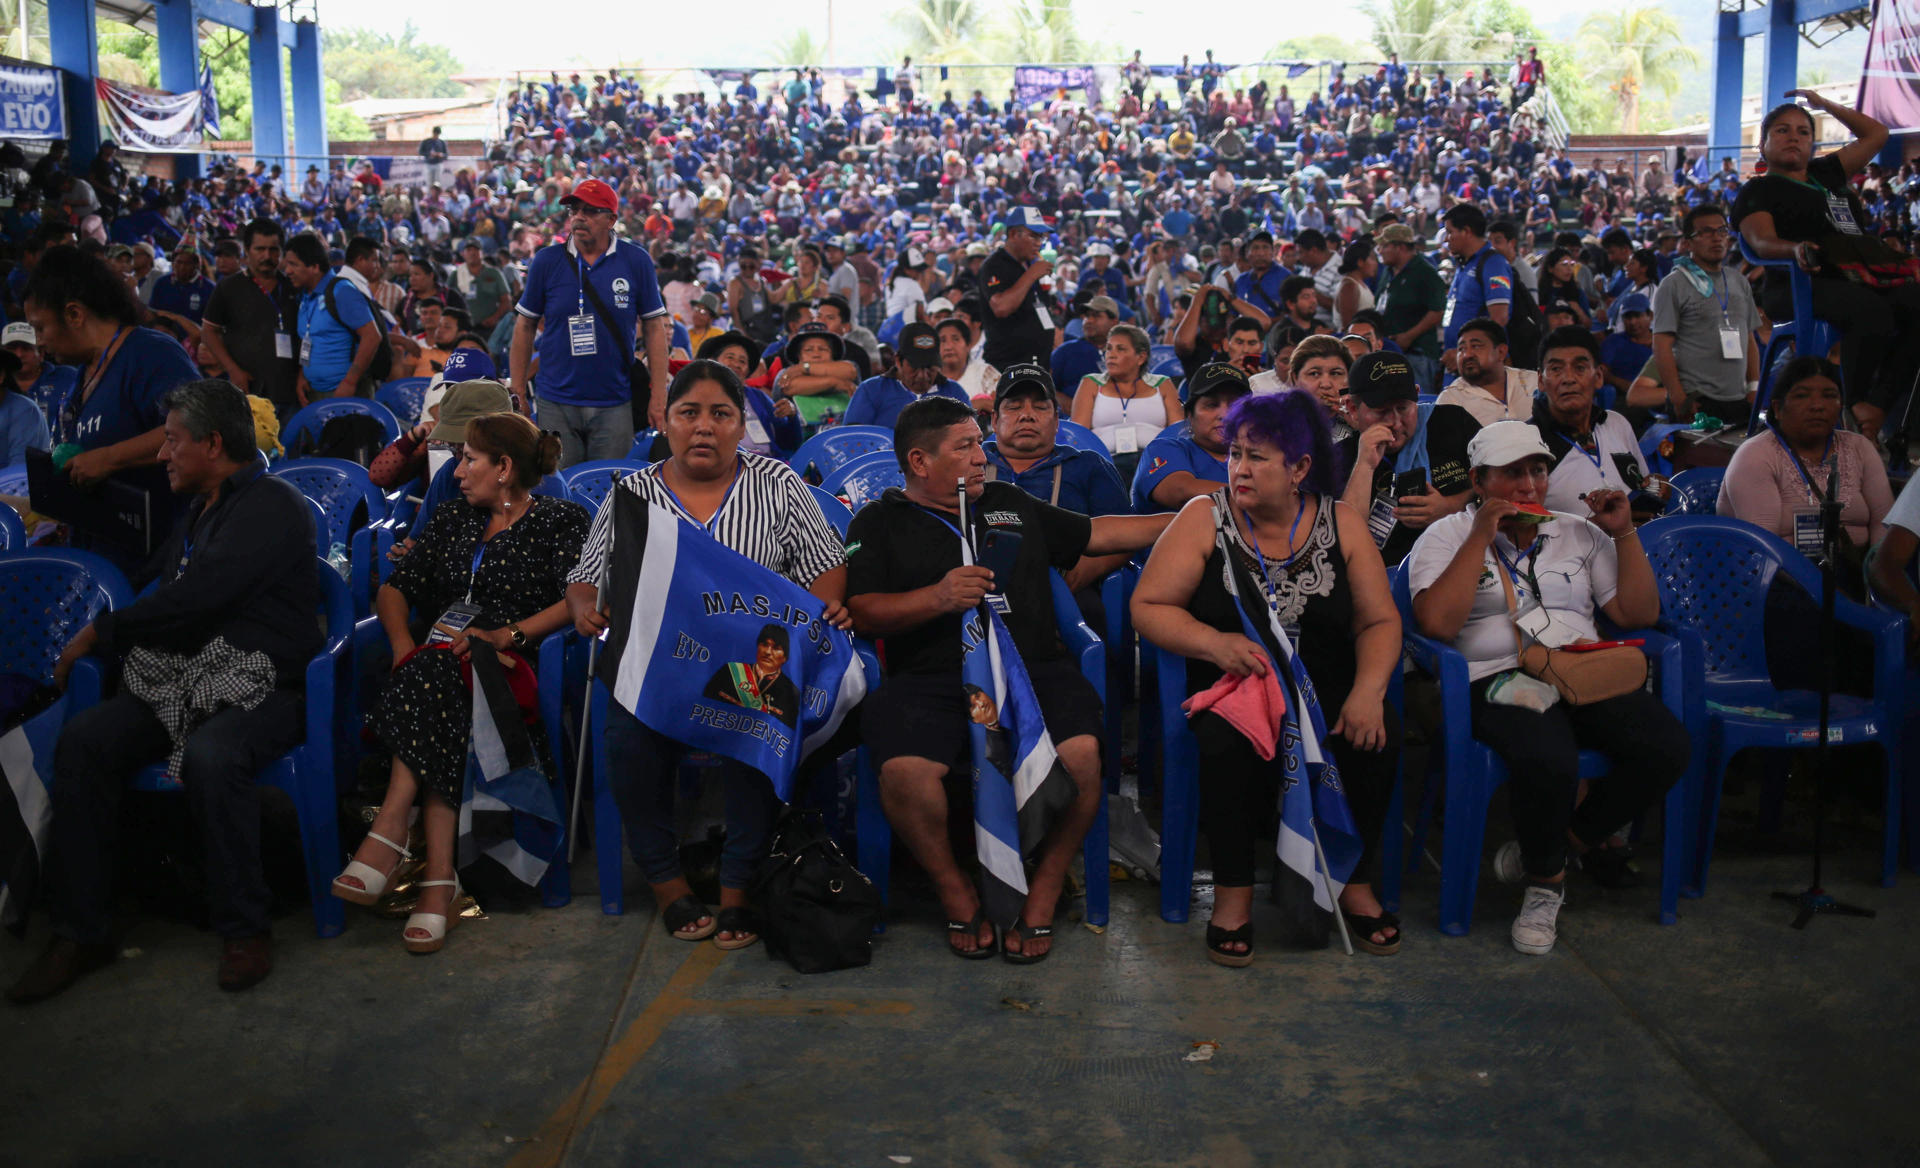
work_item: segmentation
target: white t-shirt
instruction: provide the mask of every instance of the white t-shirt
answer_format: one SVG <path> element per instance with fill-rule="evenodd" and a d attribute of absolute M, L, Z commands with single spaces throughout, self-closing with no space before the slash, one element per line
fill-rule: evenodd
<path fill-rule="evenodd" d="M 1609 489 L 1625 492 L 1630 490 L 1614 456 L 1629 455 L 1644 477 L 1647 467 L 1630 423 L 1619 412 L 1609 411 L 1594 431 L 1598 453 L 1591 454 L 1575 444 L 1552 470 L 1545 504 L 1550 510 L 1584 514 L 1588 508 L 1579 496 L 1594 490 Z"/>
<path fill-rule="evenodd" d="M 1897 526 L 1920 536 L 1920 486 L 1920 476 L 1914 476 L 1901 491 L 1883 521 L 1886 526 Z"/>
<path fill-rule="evenodd" d="M 1547 609 L 1552 620 L 1539 637 L 1541 643 L 1555 648 L 1580 640 L 1600 639 L 1592 613 L 1612 600 L 1618 589 L 1617 553 L 1612 539 L 1585 518 L 1557 511 L 1555 521 L 1545 524 L 1535 543 L 1538 555 L 1522 557 L 1504 535 L 1496 534 L 1486 555 L 1468 620 L 1452 644 L 1467 659 L 1469 679 L 1475 681 L 1518 666 L 1517 644 L 1496 555 L 1518 562 L 1521 574 L 1515 579 L 1516 599 L 1522 606 L 1537 598 Z M 1410 593 L 1416 597 L 1441 577 L 1472 530 L 1475 508 L 1436 521 L 1420 536 L 1407 556 Z M 1535 581 L 1542 596 L 1534 595 Z"/>
<path fill-rule="evenodd" d="M 918 281 L 905 276 L 896 276 L 890 285 L 886 306 L 886 315 L 891 316 L 900 315 L 905 322 L 910 323 L 918 317 L 908 314 L 915 305 L 924 304 L 928 298 Z"/>
<path fill-rule="evenodd" d="M 1291 385 L 1277 369 L 1268 369 L 1255 374 L 1249 380 L 1249 386 L 1252 394 L 1258 395 L 1279 393 L 1291 389 Z"/>

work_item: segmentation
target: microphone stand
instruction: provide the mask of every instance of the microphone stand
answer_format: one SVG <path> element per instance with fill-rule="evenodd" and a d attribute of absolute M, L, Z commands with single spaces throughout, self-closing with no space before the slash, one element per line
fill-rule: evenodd
<path fill-rule="evenodd" d="M 1839 476 L 1837 458 L 1830 466 L 1826 491 L 1820 507 L 1822 557 L 1819 563 L 1822 584 L 1820 630 L 1822 664 L 1818 697 L 1818 737 L 1816 745 L 1815 806 L 1811 883 L 1800 892 L 1775 891 L 1772 898 L 1794 903 L 1798 910 L 1791 924 L 1796 929 L 1803 929 L 1818 914 L 1873 918 L 1876 911 L 1837 901 L 1822 888 L 1825 805 L 1825 794 L 1830 772 L 1831 749 L 1830 734 L 1831 699 L 1834 686 L 1836 629 L 1836 584 L 1835 573 L 1842 506 L 1836 493 Z"/>

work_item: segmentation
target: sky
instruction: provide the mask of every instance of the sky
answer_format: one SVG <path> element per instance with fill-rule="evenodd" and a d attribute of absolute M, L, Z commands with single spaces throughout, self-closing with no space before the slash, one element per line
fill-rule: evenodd
<path fill-rule="evenodd" d="M 902 40 L 889 21 L 900 0 L 727 0 L 723 7 L 703 3 L 566 6 L 559 21 L 528 20 L 526 5 L 518 0 L 463 0 L 457 21 L 421 24 L 423 37 L 449 45 L 466 68 L 475 69 L 588 62 L 612 64 L 608 46 L 622 46 L 628 59 L 652 66 L 767 64 L 772 46 L 790 37 L 799 20 L 812 20 L 816 37 L 824 42 L 829 1 L 833 7 L 837 54 L 842 65 L 891 63 Z M 1288 5 L 1281 20 L 1270 0 L 1212 0 L 1208 8 L 1215 18 L 1167 29 L 1167 6 L 1154 0 L 1078 0 L 1080 23 L 1090 35 L 1129 47 L 1154 47 L 1147 57 L 1175 61 L 1183 51 L 1198 59 L 1208 47 L 1228 63 L 1243 53 L 1236 47 L 1256 43 L 1260 49 L 1286 38 L 1324 33 L 1364 41 L 1371 24 L 1352 2 L 1336 5 Z M 398 31 L 409 9 L 387 0 L 319 0 L 321 23 Z M 1541 26 L 1602 7 L 1608 0 L 1519 0 Z M 1239 30 L 1257 26 L 1268 30 L 1252 38 Z"/>

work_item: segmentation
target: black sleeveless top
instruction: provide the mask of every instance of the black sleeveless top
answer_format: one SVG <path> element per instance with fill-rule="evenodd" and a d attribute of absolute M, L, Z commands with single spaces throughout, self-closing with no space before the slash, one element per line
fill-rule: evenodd
<path fill-rule="evenodd" d="M 1356 679 L 1354 608 L 1331 498 L 1317 495 L 1318 506 L 1307 539 L 1290 563 L 1268 556 L 1265 582 L 1271 593 L 1243 598 L 1252 621 L 1263 619 L 1257 605 L 1274 604 L 1311 679 L 1322 709 L 1333 713 L 1343 705 Z M 1227 582 L 1227 568 L 1217 540 L 1188 608 L 1196 618 L 1219 631 L 1243 632 Z M 1224 489 L 1210 496 L 1218 527 L 1224 524 L 1233 554 L 1256 582 L 1262 581 L 1259 559 L 1246 541 L 1243 528 L 1234 522 Z M 1222 674 L 1210 661 L 1194 659 L 1188 662 L 1187 687 L 1190 694 L 1209 688 Z"/>

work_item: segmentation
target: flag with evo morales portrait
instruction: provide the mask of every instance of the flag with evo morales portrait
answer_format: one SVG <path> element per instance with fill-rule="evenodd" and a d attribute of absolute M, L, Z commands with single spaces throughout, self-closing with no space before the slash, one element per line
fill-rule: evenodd
<path fill-rule="evenodd" d="M 968 701 L 976 848 L 981 874 L 982 911 L 993 924 L 1008 928 L 1019 920 L 1028 892 L 1024 860 L 1034 857 L 1056 817 L 1073 804 L 1076 785 L 1058 758 L 1029 677 L 1009 631 L 988 600 L 981 603 L 962 622 L 962 680 Z M 962 562 L 974 563 L 971 547 L 962 535 Z"/>
<path fill-rule="evenodd" d="M 705 530 L 629 491 L 615 491 L 608 602 L 612 618 L 596 671 L 616 701 L 648 727 L 687 746 L 725 756 L 767 774 L 780 798 L 789 798 L 795 771 L 809 752 L 827 741 L 865 694 L 868 682 L 848 634 L 823 622 L 824 602 L 793 582 L 721 544 Z"/>

